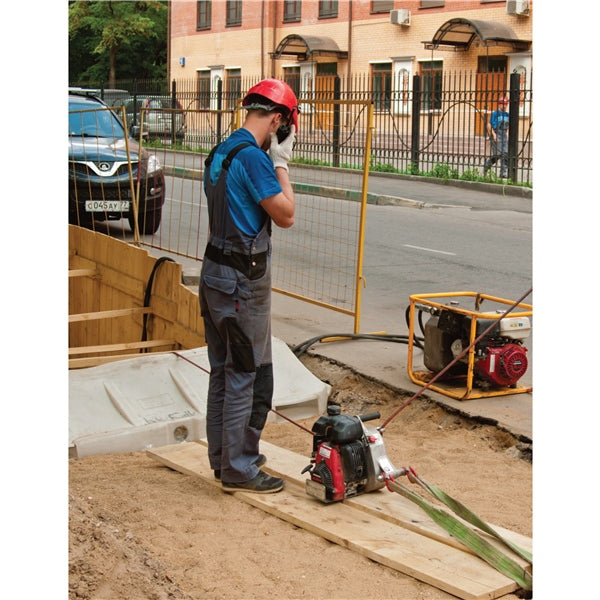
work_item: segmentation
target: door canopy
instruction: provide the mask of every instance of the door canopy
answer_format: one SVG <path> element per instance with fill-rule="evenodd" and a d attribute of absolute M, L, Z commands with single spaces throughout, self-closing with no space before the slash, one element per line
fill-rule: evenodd
<path fill-rule="evenodd" d="M 519 39 L 508 25 L 492 21 L 472 20 L 461 18 L 455 18 L 444 23 L 435 33 L 432 40 L 423 42 L 426 49 L 452 49 L 456 51 L 468 51 L 474 40 L 478 40 L 481 45 L 486 47 L 502 45 L 511 47 L 515 51 L 524 51 L 529 49 L 532 41 Z"/>
<path fill-rule="evenodd" d="M 270 53 L 273 58 L 278 59 L 285 57 L 293 56 L 299 61 L 305 61 L 313 59 L 320 56 L 342 58 L 347 58 L 349 52 L 340 50 L 336 42 L 332 38 L 321 36 L 312 36 L 292 34 L 282 39 L 273 53 Z"/>

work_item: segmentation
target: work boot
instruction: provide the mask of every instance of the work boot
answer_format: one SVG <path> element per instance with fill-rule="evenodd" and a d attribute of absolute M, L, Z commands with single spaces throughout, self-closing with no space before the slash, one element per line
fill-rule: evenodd
<path fill-rule="evenodd" d="M 267 457 L 263 454 L 259 454 L 257 459 L 254 464 L 259 468 L 263 466 L 267 461 Z M 215 479 L 220 480 L 221 478 L 221 471 L 219 470 L 214 470 L 214 475 Z"/>
<path fill-rule="evenodd" d="M 222 487 L 223 491 L 228 492 L 244 491 L 254 493 L 260 493 L 264 494 L 277 492 L 283 489 L 285 481 L 280 478 L 273 477 L 262 471 L 258 471 L 260 472 L 252 479 L 248 481 L 231 483 L 222 482 Z"/>

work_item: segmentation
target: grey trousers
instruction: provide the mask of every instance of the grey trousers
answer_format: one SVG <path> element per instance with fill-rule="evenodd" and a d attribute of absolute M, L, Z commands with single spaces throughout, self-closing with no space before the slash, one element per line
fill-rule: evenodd
<path fill-rule="evenodd" d="M 271 296 L 270 256 L 266 272 L 260 279 L 250 280 L 234 268 L 216 263 L 204 257 L 200 280 L 200 302 L 211 369 L 207 399 L 207 433 L 209 461 L 212 469 L 221 471 L 221 480 L 229 483 L 249 481 L 259 473 L 255 464 L 259 451 L 259 441 L 272 403 L 273 381 L 270 314 Z"/>

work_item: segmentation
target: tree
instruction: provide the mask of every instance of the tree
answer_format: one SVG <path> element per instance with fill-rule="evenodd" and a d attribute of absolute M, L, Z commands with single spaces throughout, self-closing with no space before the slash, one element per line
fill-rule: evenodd
<path fill-rule="evenodd" d="M 69 57 L 70 81 L 85 78 L 98 81 L 108 80 L 109 87 L 115 87 L 116 77 L 164 77 L 166 73 L 167 17 L 167 3 L 154 0 L 138 1 L 94 1 L 78 0 L 69 5 L 69 36 L 70 42 Z"/>

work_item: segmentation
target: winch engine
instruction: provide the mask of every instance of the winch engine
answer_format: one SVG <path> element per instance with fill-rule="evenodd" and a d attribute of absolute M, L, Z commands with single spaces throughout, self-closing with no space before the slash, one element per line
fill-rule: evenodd
<path fill-rule="evenodd" d="M 522 343 L 530 334 L 530 322 L 528 317 L 506 317 L 498 321 L 486 318 L 476 319 L 475 340 L 495 322 L 497 323 L 474 347 L 474 369 L 475 381 L 480 387 L 503 386 L 515 386 L 518 380 L 524 375 L 528 368 L 527 349 Z M 471 326 L 472 318 L 449 309 L 435 309 L 425 325 L 423 338 L 424 364 L 430 371 L 439 372 L 448 365 L 470 345 Z M 468 364 L 468 352 L 459 361 L 448 370 L 447 376 L 461 375 L 467 372 Z"/>
<path fill-rule="evenodd" d="M 365 426 L 364 422 L 380 418 L 380 413 L 376 412 L 358 416 L 341 415 L 340 406 L 328 405 L 327 415 L 320 417 L 311 428 L 314 434 L 311 462 L 301 473 L 310 472 L 311 478 L 306 481 L 306 492 L 326 503 L 331 503 L 381 488 L 385 485 L 384 475 L 397 476 L 405 473 L 404 469 L 395 470 L 386 454 L 381 432 Z"/>

